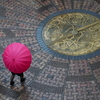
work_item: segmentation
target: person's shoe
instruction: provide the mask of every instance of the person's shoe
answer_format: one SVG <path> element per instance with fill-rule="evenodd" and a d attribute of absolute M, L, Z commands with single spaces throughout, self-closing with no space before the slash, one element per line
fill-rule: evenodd
<path fill-rule="evenodd" d="M 10 81 L 10 86 L 14 86 L 14 81 Z"/>
<path fill-rule="evenodd" d="M 14 89 L 14 81 L 10 81 L 10 88 L 13 89 Z"/>
<path fill-rule="evenodd" d="M 23 91 L 25 88 L 25 86 L 21 86 L 21 89 L 20 87 L 19 91 Z"/>
<path fill-rule="evenodd" d="M 14 89 L 14 81 L 10 81 L 10 88 L 13 89 Z"/>
<path fill-rule="evenodd" d="M 10 87 L 13 91 L 14 87 L 14 86 L 10 86 Z"/>

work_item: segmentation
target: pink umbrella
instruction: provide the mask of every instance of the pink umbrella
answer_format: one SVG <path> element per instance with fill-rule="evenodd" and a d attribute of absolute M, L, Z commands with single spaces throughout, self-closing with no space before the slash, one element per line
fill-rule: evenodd
<path fill-rule="evenodd" d="M 32 61 L 32 56 L 30 51 L 24 44 L 18 43 L 13 43 L 9 45 L 5 48 L 3 55 L 2 53 L 3 61 L 5 65 L 11 72 L 16 73 L 20 73 L 24 72 L 29 68 Z"/>

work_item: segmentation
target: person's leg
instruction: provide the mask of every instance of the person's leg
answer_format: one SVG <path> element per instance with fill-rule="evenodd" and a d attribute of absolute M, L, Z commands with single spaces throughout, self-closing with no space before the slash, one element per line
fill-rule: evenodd
<path fill-rule="evenodd" d="M 21 74 L 16 74 L 19 76 L 20 76 L 21 87 L 22 86 L 24 86 L 25 78 L 24 79 L 24 74 L 22 72 Z"/>
<path fill-rule="evenodd" d="M 13 86 L 14 86 L 14 80 L 13 82 L 15 75 L 15 74 L 11 72 L 12 74 L 10 80 L 10 85 Z"/>
<path fill-rule="evenodd" d="M 22 76 L 20 76 L 21 81 L 20 79 L 21 83 L 21 86 L 24 86 L 25 78 Z"/>
<path fill-rule="evenodd" d="M 23 73 L 19 74 L 16 75 L 20 76 L 21 88 L 19 89 L 20 91 L 24 89 L 25 88 L 24 84 L 25 80 L 24 75 Z"/>

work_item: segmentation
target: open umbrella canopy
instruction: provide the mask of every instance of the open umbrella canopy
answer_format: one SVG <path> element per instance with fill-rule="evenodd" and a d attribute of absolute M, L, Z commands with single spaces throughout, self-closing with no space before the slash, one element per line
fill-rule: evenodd
<path fill-rule="evenodd" d="M 18 43 L 13 43 L 9 45 L 4 49 L 4 53 L 2 54 L 3 60 L 4 63 L 7 68 L 12 72 L 16 73 L 20 73 L 24 72 L 29 68 L 32 61 L 32 56 L 30 51 L 24 44 Z"/>

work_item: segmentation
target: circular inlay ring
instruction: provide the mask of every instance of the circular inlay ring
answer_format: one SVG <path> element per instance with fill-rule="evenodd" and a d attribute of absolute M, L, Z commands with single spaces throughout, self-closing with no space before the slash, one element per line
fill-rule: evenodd
<path fill-rule="evenodd" d="M 99 21 L 100 15 L 90 11 L 84 10 L 65 10 L 53 14 L 49 16 L 44 20 L 42 21 L 37 30 L 37 39 L 42 49 L 51 54 L 57 57 L 60 57 L 66 59 L 72 59 L 76 60 L 81 59 L 85 59 L 93 57 L 99 54 L 100 52 L 99 48 L 100 48 L 99 32 L 99 26 L 98 28 L 96 27 L 100 24 Z"/>

